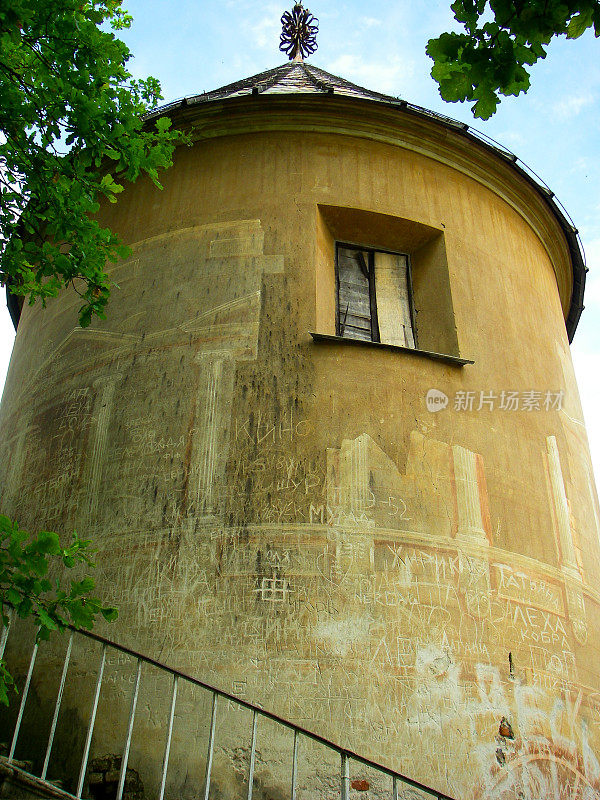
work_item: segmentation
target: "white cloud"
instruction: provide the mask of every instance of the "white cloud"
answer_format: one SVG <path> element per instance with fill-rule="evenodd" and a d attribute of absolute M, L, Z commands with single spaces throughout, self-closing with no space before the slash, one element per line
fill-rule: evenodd
<path fill-rule="evenodd" d="M 585 107 L 595 103 L 595 98 L 592 93 L 573 95 L 553 104 L 552 111 L 559 119 L 566 120 L 579 114 Z"/>
<path fill-rule="evenodd" d="M 382 25 L 382 20 L 377 18 L 371 17 L 362 17 L 358 23 L 358 27 L 364 27 L 369 28 Z"/>
<path fill-rule="evenodd" d="M 414 71 L 414 62 L 395 56 L 388 57 L 385 61 L 370 61 L 363 57 L 352 54 L 342 54 L 328 64 L 326 69 L 351 81 L 376 91 L 397 96 L 402 94 Z"/>
<path fill-rule="evenodd" d="M 251 54 L 257 51 L 271 50 L 278 46 L 281 29 L 280 19 L 286 7 L 274 2 L 263 3 L 258 0 L 226 0 L 224 6 L 227 10 L 225 14 L 213 13 L 211 35 L 217 39 L 224 48 L 227 62 L 240 61 L 239 56 L 243 54 L 245 60 L 252 59 Z M 246 73 L 236 75 L 237 80 L 246 77 Z M 254 67 L 250 67 L 250 73 L 257 72 Z M 201 67 L 205 68 L 205 58 Z"/>

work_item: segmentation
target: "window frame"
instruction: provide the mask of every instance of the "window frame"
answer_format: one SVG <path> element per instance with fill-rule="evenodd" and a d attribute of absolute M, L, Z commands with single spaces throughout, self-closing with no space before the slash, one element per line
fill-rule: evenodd
<path fill-rule="evenodd" d="M 414 348 L 407 347 L 407 349 L 418 349 L 418 340 L 413 295 L 411 260 L 409 253 L 383 248 L 362 245 L 335 239 L 335 284 L 336 288 L 335 307 L 335 321 L 336 337 L 349 340 L 354 337 L 344 336 L 341 330 L 340 309 L 340 285 L 339 252 L 340 248 L 358 251 L 368 254 L 368 269 L 369 295 L 371 318 L 371 340 L 362 340 L 383 344 L 380 338 L 375 280 L 375 254 L 380 253 L 403 256 L 406 260 L 406 268 L 409 312 L 414 344 Z"/>

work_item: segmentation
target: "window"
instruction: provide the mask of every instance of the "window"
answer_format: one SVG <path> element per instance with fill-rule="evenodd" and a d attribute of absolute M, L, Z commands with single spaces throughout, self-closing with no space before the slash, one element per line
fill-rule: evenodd
<path fill-rule="evenodd" d="M 337 336 L 396 345 L 411 348 L 416 348 L 413 315 L 409 257 L 405 254 L 388 252 L 338 242 L 336 246 L 336 273 L 337 289 L 336 320 Z"/>
<path fill-rule="evenodd" d="M 315 250 L 315 306 L 313 339 L 330 344 L 376 345 L 376 349 L 399 347 L 412 353 L 439 357 L 452 363 L 467 363 L 467 359 L 461 359 L 457 323 L 454 312 L 449 267 L 444 230 L 410 219 L 357 208 L 317 204 Z M 454 273 L 459 269 L 459 263 L 455 260 Z"/>

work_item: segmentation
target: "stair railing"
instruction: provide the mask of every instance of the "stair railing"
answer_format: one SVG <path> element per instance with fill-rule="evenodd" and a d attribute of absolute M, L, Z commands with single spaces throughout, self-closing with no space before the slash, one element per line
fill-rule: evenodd
<path fill-rule="evenodd" d="M 350 786 L 350 761 L 354 761 L 391 778 L 391 800 L 399 800 L 399 790 L 406 786 L 415 789 L 436 800 L 456 800 L 450 796 L 348 749 L 341 747 L 331 740 L 294 723 L 251 702 L 236 696 L 129 648 L 111 641 L 95 633 L 68 626 L 69 636 L 42 769 L 40 775 L 27 774 L 49 784 L 47 773 L 68 672 L 74 637 L 79 636 L 98 642 L 101 646 L 101 653 L 83 753 L 78 776 L 76 793 L 61 792 L 66 796 L 81 800 L 82 796 L 106 661 L 108 651 L 116 651 L 127 655 L 136 660 L 136 669 L 116 796 L 116 800 L 123 800 L 124 787 L 132 737 L 143 664 L 147 664 L 172 676 L 172 686 L 158 800 L 164 800 L 179 681 L 184 681 L 199 687 L 209 693 L 212 699 L 212 705 L 203 795 L 203 800 L 209 800 L 214 749 L 218 700 L 225 700 L 252 712 L 251 744 L 247 783 L 247 800 L 252 800 L 256 752 L 258 722 L 259 718 L 266 718 L 293 732 L 290 800 L 297 800 L 298 758 L 300 737 L 305 737 L 338 754 L 340 761 L 340 800 L 349 800 Z M 33 646 L 7 761 L 13 763 L 39 645 L 36 638 Z M 13 615 L 9 613 L 9 625 L 0 630 L 0 659 L 4 656 Z"/>

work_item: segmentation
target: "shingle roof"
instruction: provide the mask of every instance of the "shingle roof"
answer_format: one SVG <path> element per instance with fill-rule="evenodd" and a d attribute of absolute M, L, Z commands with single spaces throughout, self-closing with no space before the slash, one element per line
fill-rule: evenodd
<path fill-rule="evenodd" d="M 398 102 L 396 98 L 369 90 L 325 71 L 308 63 L 291 61 L 277 67 L 209 92 L 187 98 L 188 103 L 194 103 L 231 98 L 251 94 L 292 94 L 296 93 L 323 94 L 333 93 L 353 97 L 379 101 Z"/>

